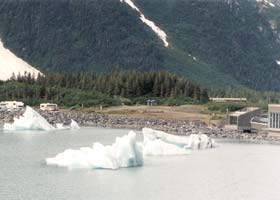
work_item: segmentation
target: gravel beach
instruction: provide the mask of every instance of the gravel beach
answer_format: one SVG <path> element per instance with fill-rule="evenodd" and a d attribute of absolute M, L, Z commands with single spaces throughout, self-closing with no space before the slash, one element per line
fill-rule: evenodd
<path fill-rule="evenodd" d="M 253 133 L 244 133 L 239 131 L 233 130 L 228 130 L 221 127 L 209 127 L 205 122 L 197 121 L 187 122 L 189 121 L 173 120 L 165 120 L 159 119 L 139 118 L 113 117 L 108 115 L 95 113 L 86 113 L 71 111 L 58 111 L 54 112 L 37 110 L 50 124 L 62 123 L 65 125 L 69 125 L 72 119 L 76 121 L 80 126 L 92 126 L 110 128 L 118 128 L 127 129 L 140 130 L 144 127 L 152 128 L 158 130 L 164 131 L 172 134 L 181 135 L 189 135 L 193 133 L 204 133 L 213 138 L 234 139 L 242 140 L 250 142 L 266 141 L 267 142 L 277 143 L 280 142 L 280 137 L 270 136 L 267 132 Z M 0 111 L 0 123 L 1 127 L 4 123 L 12 123 L 15 116 L 19 116 L 23 114 L 24 110 L 19 110 L 15 111 Z"/>

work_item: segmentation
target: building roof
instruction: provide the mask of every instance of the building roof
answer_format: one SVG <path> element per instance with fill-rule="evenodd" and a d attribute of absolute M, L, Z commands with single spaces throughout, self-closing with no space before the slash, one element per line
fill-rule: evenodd
<path fill-rule="evenodd" d="M 280 107 L 280 104 L 268 104 L 268 107 Z"/>
<path fill-rule="evenodd" d="M 247 113 L 260 109 L 261 108 L 255 107 L 248 107 L 244 108 L 240 110 L 230 113 L 229 116 L 240 116 Z"/>
<path fill-rule="evenodd" d="M 247 98 L 209 98 L 211 102 L 212 101 L 247 101 Z"/>

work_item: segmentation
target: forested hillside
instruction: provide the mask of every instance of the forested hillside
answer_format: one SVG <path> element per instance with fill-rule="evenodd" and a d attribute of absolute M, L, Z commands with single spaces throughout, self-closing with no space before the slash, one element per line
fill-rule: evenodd
<path fill-rule="evenodd" d="M 0 0 L 0 34 L 6 45 L 21 57 L 44 72 L 68 72 L 84 70 L 109 71 L 113 69 L 121 68 L 126 69 L 157 69 L 161 67 L 163 62 L 163 57 L 159 50 L 161 46 L 160 41 L 139 21 L 138 17 L 134 11 L 129 9 L 117 0 L 51 0 Z"/>
<path fill-rule="evenodd" d="M 272 7 L 262 8 L 260 4 L 254 0 L 243 0 L 215 1 L 205 0 L 201 1 L 191 0 L 152 0 L 135 0 L 136 2 L 146 15 L 161 24 L 164 29 L 169 33 L 171 42 L 176 49 L 186 56 L 190 55 L 200 61 L 215 66 L 224 74 L 229 74 L 241 84 L 254 89 L 262 89 L 266 90 L 275 89 L 280 90 L 279 82 L 280 66 L 276 63 L 280 58 L 279 32 L 274 30 L 271 24 L 271 18 L 274 18 L 275 27 L 280 27 L 280 11 L 279 7 Z M 278 12 L 278 17 L 274 14 Z"/>
<path fill-rule="evenodd" d="M 0 0 L 0 36 L 6 47 L 10 49 L 33 66 L 39 68 L 43 73 L 58 72 L 76 72 L 85 71 L 108 72 L 120 69 L 165 70 L 178 74 L 205 86 L 225 87 L 229 86 L 262 90 L 280 90 L 280 30 L 280 9 L 276 1 L 272 1 L 274 6 L 269 5 L 268 1 L 244 0 L 223 0 L 219 1 L 201 0 L 133 0 L 135 4 L 147 18 L 153 21 L 166 32 L 169 48 L 165 47 L 154 32 L 139 19 L 139 13 L 120 0 L 12 0 Z"/>

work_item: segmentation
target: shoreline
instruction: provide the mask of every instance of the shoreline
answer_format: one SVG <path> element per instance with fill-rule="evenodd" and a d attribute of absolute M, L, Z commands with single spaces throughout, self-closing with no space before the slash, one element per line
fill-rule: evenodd
<path fill-rule="evenodd" d="M 280 137 L 274 136 L 269 136 L 268 132 L 252 133 L 245 133 L 235 130 L 228 130 L 221 127 L 210 127 L 204 122 L 196 121 L 168 120 L 149 118 L 134 118 L 122 117 L 110 116 L 105 114 L 95 113 L 86 113 L 71 111 L 57 111 L 53 112 L 47 111 L 35 110 L 38 112 L 50 123 L 54 125 L 57 123 L 63 123 L 64 125 L 68 125 L 71 123 L 71 119 L 75 120 L 80 126 L 88 126 L 108 128 L 140 130 L 145 127 L 166 132 L 172 134 L 182 136 L 187 136 L 191 134 L 203 133 L 214 139 L 231 139 L 253 143 L 251 142 L 261 142 L 276 143 L 280 144 Z M 0 125 L 13 122 L 13 118 L 16 116 L 19 116 L 23 114 L 24 110 L 19 110 L 15 111 L 0 111 Z"/>

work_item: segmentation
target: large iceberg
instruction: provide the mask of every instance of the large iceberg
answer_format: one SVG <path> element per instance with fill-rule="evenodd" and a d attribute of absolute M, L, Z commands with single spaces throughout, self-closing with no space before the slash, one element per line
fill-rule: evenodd
<path fill-rule="evenodd" d="M 152 141 L 157 141 L 157 143 L 153 143 L 158 145 L 159 141 L 162 143 L 162 142 L 166 143 L 163 145 L 167 146 L 167 144 L 169 144 L 179 148 L 190 149 L 201 149 L 212 148 L 216 146 L 215 141 L 206 135 L 204 134 L 192 134 L 189 136 L 178 136 L 169 134 L 162 131 L 159 131 L 148 128 L 143 128 L 142 130 L 144 138 L 144 147 L 146 143 L 150 145 L 151 140 Z"/>
<path fill-rule="evenodd" d="M 55 127 L 53 126 L 44 118 L 38 113 L 30 107 L 26 105 L 26 109 L 23 115 L 24 116 L 14 117 L 14 121 L 12 124 L 8 123 L 5 123 L 3 129 L 6 130 L 12 131 L 19 130 L 44 130 L 46 131 L 55 130 Z"/>
<path fill-rule="evenodd" d="M 117 137 L 114 144 L 106 146 L 99 143 L 94 143 L 92 148 L 88 147 L 77 150 L 68 149 L 53 158 L 47 158 L 46 161 L 47 165 L 52 165 L 61 167 L 74 168 L 83 168 L 90 169 L 94 168 L 111 169 L 116 169 L 126 167 L 131 167 L 142 166 L 143 162 L 142 145 L 136 143 L 136 133 L 131 130 L 128 134 L 122 137 Z"/>

